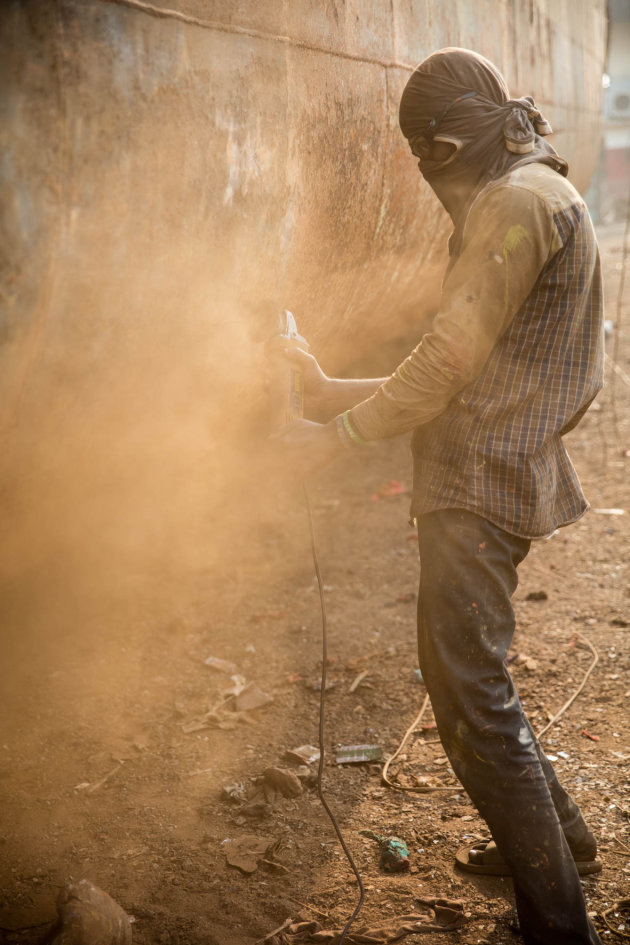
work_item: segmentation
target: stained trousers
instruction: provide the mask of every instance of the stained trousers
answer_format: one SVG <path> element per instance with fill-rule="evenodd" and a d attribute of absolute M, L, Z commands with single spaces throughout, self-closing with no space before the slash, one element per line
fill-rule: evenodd
<path fill-rule="evenodd" d="M 433 708 L 440 738 L 454 771 L 489 828 L 499 850 L 511 870 L 521 931 L 526 945 L 602 945 L 586 911 L 585 900 L 570 847 L 576 848 L 590 833 L 577 806 L 561 786 L 526 717 L 505 662 L 516 624 L 510 599 L 517 586 L 517 567 L 529 551 L 531 541 L 511 535 L 478 515 L 456 508 L 423 514 L 418 521 L 421 570 L 418 609 L 419 662 Z"/>

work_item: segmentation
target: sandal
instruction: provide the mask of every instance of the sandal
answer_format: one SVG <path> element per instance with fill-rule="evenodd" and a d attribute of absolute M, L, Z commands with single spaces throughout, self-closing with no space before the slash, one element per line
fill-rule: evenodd
<path fill-rule="evenodd" d="M 489 839 L 475 841 L 457 851 L 455 859 L 458 867 L 468 872 L 487 875 L 504 876 L 510 876 L 512 871 L 501 855 L 493 840 Z M 576 857 L 575 861 L 578 872 L 581 876 L 597 873 L 602 870 L 602 864 L 600 860 L 595 858 L 581 859 Z"/>

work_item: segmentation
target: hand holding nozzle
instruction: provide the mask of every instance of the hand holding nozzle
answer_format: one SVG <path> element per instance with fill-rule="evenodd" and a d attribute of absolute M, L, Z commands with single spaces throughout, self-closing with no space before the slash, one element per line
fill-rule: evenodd
<path fill-rule="evenodd" d="M 269 408 L 270 412 L 270 429 L 274 432 L 281 430 L 304 416 L 305 411 L 312 419 L 327 421 L 339 412 L 330 406 L 330 394 L 335 382 L 324 373 L 315 357 L 308 352 L 309 345 L 305 338 L 299 334 L 293 314 L 285 309 L 278 319 L 278 330 L 267 343 Z"/>
<path fill-rule="evenodd" d="M 270 358 L 270 379 L 269 394 L 272 437 L 283 454 L 285 462 L 299 478 L 303 479 L 311 473 L 329 464 L 343 449 L 334 424 L 325 425 L 303 419 L 305 393 L 316 408 L 317 401 L 323 399 L 325 391 L 330 381 L 321 369 L 316 359 L 307 352 L 308 344 L 304 338 L 298 334 L 295 320 L 291 312 L 285 310 L 280 317 L 278 333 L 271 339 L 268 350 Z"/>
<path fill-rule="evenodd" d="M 324 372 L 315 357 L 305 350 L 297 347 L 286 347 L 282 352 L 284 357 L 302 372 L 304 394 L 309 406 L 309 413 L 318 415 L 322 406 L 326 402 L 328 389 L 332 380 Z"/>
<path fill-rule="evenodd" d="M 298 333 L 294 315 L 285 309 L 279 316 L 278 329 L 266 345 L 269 365 L 269 415 L 270 428 L 272 432 L 280 431 L 304 416 L 304 385 L 302 368 L 298 362 L 287 357 L 288 352 L 306 351 L 309 343 Z"/>

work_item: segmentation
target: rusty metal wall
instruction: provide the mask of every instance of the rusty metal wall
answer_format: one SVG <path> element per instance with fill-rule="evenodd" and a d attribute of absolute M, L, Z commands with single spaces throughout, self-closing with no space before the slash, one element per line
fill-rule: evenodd
<path fill-rule="evenodd" d="M 470 46 L 496 61 L 516 94 L 534 94 L 556 128 L 555 147 L 569 159 L 575 184 L 585 188 L 597 159 L 605 37 L 605 0 L 303 0 L 287 3 L 282 0 L 155 0 L 153 5 L 130 0 L 14 0 L 2 8 L 2 197 L 3 238 L 1 381 L 4 471 L 29 468 L 39 485 L 77 480 L 75 495 L 120 493 L 174 455 L 181 457 L 165 487 L 152 497 L 159 504 L 192 460 L 220 456 L 216 430 L 228 412 L 237 428 L 259 395 L 257 359 L 269 309 L 290 306 L 317 349 L 335 366 L 419 321 L 443 263 L 448 221 L 416 170 L 397 127 L 398 100 L 411 68 L 428 53 L 444 45 Z"/>

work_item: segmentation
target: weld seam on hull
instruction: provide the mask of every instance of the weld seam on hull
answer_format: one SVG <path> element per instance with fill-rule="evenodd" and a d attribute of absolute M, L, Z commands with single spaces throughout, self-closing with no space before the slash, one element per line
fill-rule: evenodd
<path fill-rule="evenodd" d="M 99 0 L 100 3 L 110 3 L 131 8 L 159 18 L 172 19 L 213 31 L 230 33 L 277 42 L 286 45 L 322 53 L 336 57 L 379 66 L 386 68 L 396 68 L 412 72 L 416 67 L 408 63 L 391 60 L 387 60 L 331 49 L 324 46 L 250 28 L 221 23 L 213 21 L 205 21 L 179 11 L 157 7 L 142 0 Z"/>

